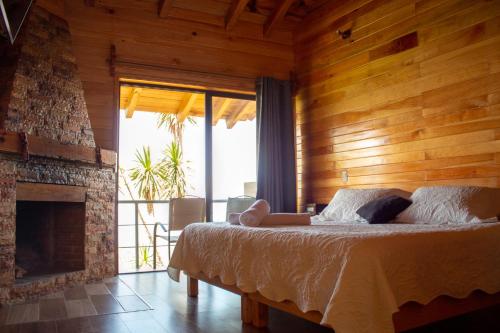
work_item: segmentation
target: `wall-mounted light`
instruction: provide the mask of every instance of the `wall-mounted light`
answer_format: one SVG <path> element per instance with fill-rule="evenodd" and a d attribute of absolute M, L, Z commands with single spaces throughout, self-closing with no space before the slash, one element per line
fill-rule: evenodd
<path fill-rule="evenodd" d="M 351 36 L 352 30 L 350 29 L 346 29 L 348 30 L 337 30 L 337 34 L 341 36 L 341 38 L 345 40 L 346 39 L 350 38 Z"/>

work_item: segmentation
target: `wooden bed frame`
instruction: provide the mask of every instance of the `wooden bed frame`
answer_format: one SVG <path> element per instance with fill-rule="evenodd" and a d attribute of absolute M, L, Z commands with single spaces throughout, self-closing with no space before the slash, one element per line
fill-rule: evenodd
<path fill-rule="evenodd" d="M 493 295 L 478 291 L 474 291 L 468 298 L 462 299 L 458 299 L 446 296 L 441 296 L 435 299 L 425 306 L 414 302 L 409 302 L 400 307 L 400 311 L 393 315 L 393 320 L 396 332 L 401 332 L 438 321 L 500 304 L 500 292 Z M 199 280 L 237 294 L 241 296 L 241 319 L 243 323 L 252 325 L 256 327 L 263 327 L 267 326 L 268 316 L 268 307 L 272 307 L 318 324 L 320 324 L 323 315 L 319 311 L 314 311 L 303 313 L 292 301 L 275 302 L 264 297 L 258 293 L 246 293 L 240 290 L 237 286 L 224 284 L 217 278 L 209 278 L 202 273 L 195 275 L 188 275 L 187 280 L 187 292 L 189 297 L 197 297 L 198 293 L 198 280 Z"/>

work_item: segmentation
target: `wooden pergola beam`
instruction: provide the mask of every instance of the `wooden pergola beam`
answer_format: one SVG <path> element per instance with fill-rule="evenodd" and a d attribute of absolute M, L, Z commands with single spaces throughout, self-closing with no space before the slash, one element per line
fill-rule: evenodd
<path fill-rule="evenodd" d="M 219 120 L 223 115 L 230 105 L 231 103 L 231 99 L 227 98 L 225 99 L 224 99 L 222 103 L 218 109 L 213 115 L 212 120 L 212 125 L 216 127 L 217 123 Z"/>
<path fill-rule="evenodd" d="M 264 36 L 269 36 L 270 33 L 275 25 L 281 21 L 285 16 L 288 10 L 295 0 L 281 0 L 281 1 L 267 20 L 264 26 Z"/>
<path fill-rule="evenodd" d="M 241 120 L 250 113 L 253 107 L 253 101 L 248 101 L 244 106 L 240 108 L 240 110 L 232 114 L 230 118 L 226 119 L 226 123 L 227 129 L 232 129 L 237 122 Z"/>
<path fill-rule="evenodd" d="M 172 7 L 173 3 L 173 0 L 160 0 L 159 3 L 158 14 L 160 18 L 166 18 L 168 15 L 168 13 Z"/>
<path fill-rule="evenodd" d="M 130 96 L 129 94 L 128 104 L 126 108 L 126 118 L 132 118 L 133 114 L 136 109 L 139 99 L 142 88 L 133 88 L 131 91 Z"/>
<path fill-rule="evenodd" d="M 181 102 L 179 108 L 177 112 L 177 118 L 179 122 L 183 122 L 188 116 L 194 103 L 195 103 L 197 96 L 197 94 L 191 94 L 189 92 Z"/>
<path fill-rule="evenodd" d="M 230 6 L 225 18 L 225 26 L 226 30 L 228 30 L 232 28 L 236 23 L 239 17 L 242 13 L 247 5 L 249 1 L 250 0 L 233 0 L 233 1 Z"/>
<path fill-rule="evenodd" d="M 252 111 L 254 112 L 249 112 L 249 114 L 247 120 L 251 120 L 250 121 L 255 119 L 256 117 L 256 106 Z"/>

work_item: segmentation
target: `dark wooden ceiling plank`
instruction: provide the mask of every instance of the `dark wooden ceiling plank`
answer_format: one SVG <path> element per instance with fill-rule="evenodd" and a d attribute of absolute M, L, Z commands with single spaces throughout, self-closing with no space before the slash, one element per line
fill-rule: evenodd
<path fill-rule="evenodd" d="M 268 19 L 264 26 L 264 36 L 269 36 L 269 35 L 272 30 L 276 25 L 278 23 L 284 18 L 288 10 L 295 0 L 282 0 Z"/>
<path fill-rule="evenodd" d="M 236 23 L 240 15 L 242 14 L 250 0 L 233 0 L 226 15 L 225 24 L 226 31 L 232 28 Z"/>

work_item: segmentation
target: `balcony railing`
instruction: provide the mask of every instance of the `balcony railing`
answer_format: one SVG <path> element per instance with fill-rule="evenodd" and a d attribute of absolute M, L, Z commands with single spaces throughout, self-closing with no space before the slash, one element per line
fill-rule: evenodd
<path fill-rule="evenodd" d="M 118 200 L 118 251 L 120 266 L 120 273 L 140 271 L 153 271 L 152 265 L 148 263 L 149 258 L 152 263 L 153 243 L 153 229 L 156 222 L 168 223 L 169 200 Z M 213 200 L 214 221 L 220 221 L 225 220 L 225 215 L 227 199 Z M 157 246 L 159 250 L 167 248 L 167 243 L 159 238 Z M 163 268 L 168 261 L 168 255 L 161 255 L 160 263 L 163 261 Z M 154 209 L 154 215 L 149 214 L 147 208 L 148 204 L 152 204 Z"/>

